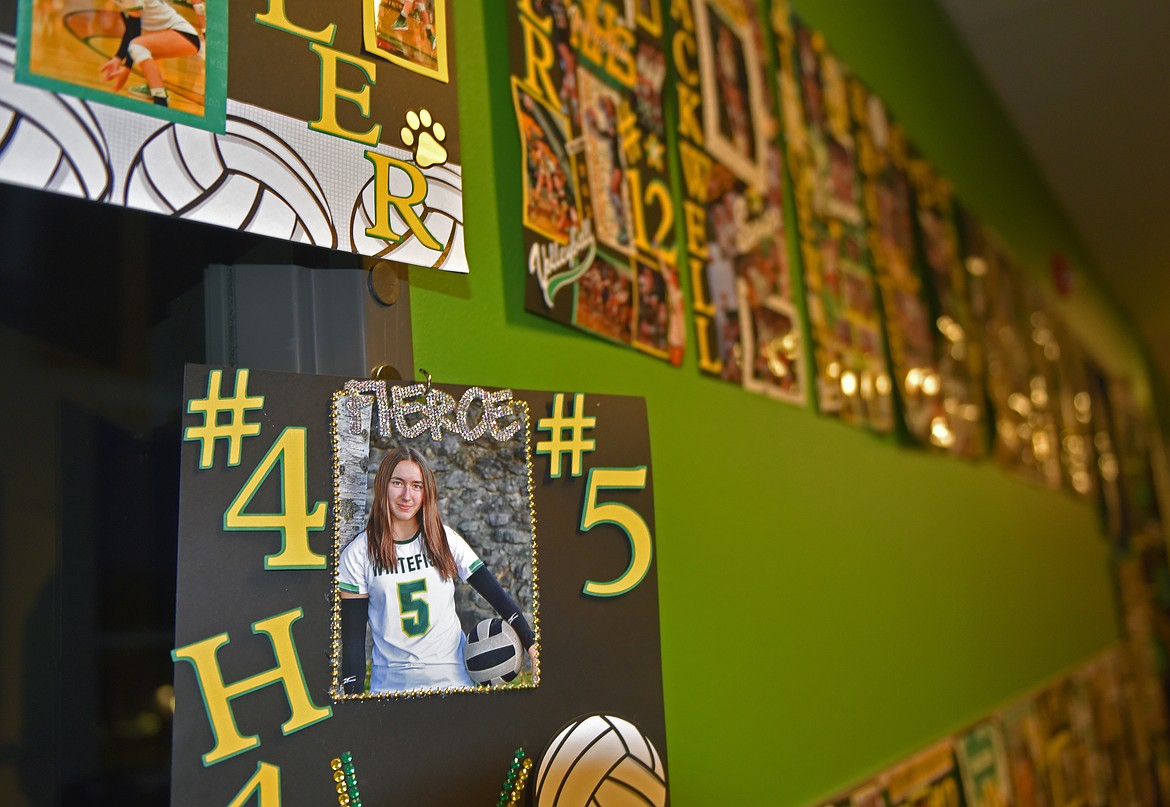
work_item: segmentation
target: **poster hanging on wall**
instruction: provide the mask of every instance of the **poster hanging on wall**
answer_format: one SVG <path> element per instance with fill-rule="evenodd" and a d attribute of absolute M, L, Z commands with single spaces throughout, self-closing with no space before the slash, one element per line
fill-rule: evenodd
<path fill-rule="evenodd" d="M 944 446 L 952 440 L 942 404 L 942 379 L 937 357 L 937 347 L 923 283 L 918 270 L 918 252 L 915 238 L 913 197 L 910 176 L 912 148 L 901 125 L 892 120 L 883 101 L 854 77 L 849 82 L 850 108 L 856 124 L 857 155 L 862 177 L 863 195 L 868 224 L 867 236 L 877 281 L 881 290 L 892 373 L 900 404 L 903 427 L 910 440 L 920 445 Z"/>
<path fill-rule="evenodd" d="M 943 804 L 963 807 L 963 786 L 960 772 L 950 742 L 942 742 L 918 754 L 906 762 L 884 773 L 880 778 L 884 787 L 886 807 L 907 807 L 926 804 Z"/>
<path fill-rule="evenodd" d="M 1059 354 L 1055 361 L 1050 364 L 1050 371 L 1058 380 L 1060 394 L 1057 402 L 1060 455 L 1060 463 L 1066 487 L 1082 497 L 1095 498 L 1098 473 L 1095 469 L 1097 454 L 1092 437 L 1092 415 L 1093 405 L 1084 356 L 1084 351 L 1062 318 L 1049 308 L 1048 327 L 1052 329 Z"/>
<path fill-rule="evenodd" d="M 662 99 L 667 64 L 662 46 L 663 20 L 659 3 L 628 0 L 509 0 L 507 7 L 511 46 L 511 93 L 520 135 L 526 307 L 529 311 L 679 365 L 685 349 L 683 298 L 680 289 L 674 235 L 675 212 L 669 181 Z"/>
<path fill-rule="evenodd" d="M 1027 697 L 1005 708 L 998 717 L 1004 739 L 1015 803 L 1019 805 L 1046 805 L 1052 803 L 1048 772 L 1047 749 L 1047 737 L 1044 724 L 1031 697 Z"/>
<path fill-rule="evenodd" d="M 1010 786 L 1002 734 L 994 722 L 986 721 L 956 736 L 953 744 L 963 783 L 967 807 L 1004 807 L 1012 803 Z"/>
<path fill-rule="evenodd" d="M 934 322 L 942 403 L 937 425 L 932 421 L 931 441 L 957 456 L 976 458 L 985 456 L 988 449 L 989 433 L 986 408 L 984 349 L 979 326 L 973 316 L 970 281 L 961 256 L 951 186 L 923 157 L 912 157 L 910 167 L 920 239 L 922 263 L 932 288 L 935 313 Z"/>
<path fill-rule="evenodd" d="M 0 31 L 0 181 L 292 241 L 456 272 L 468 272 L 463 236 L 462 179 L 451 0 L 366 0 L 339 5 L 314 0 L 291 7 L 279 1 L 230 5 L 227 0 L 58 3 L 47 0 L 20 0 L 17 31 Z"/>
<path fill-rule="evenodd" d="M 1038 334 L 1026 300 L 1021 272 L 998 240 L 970 212 L 962 210 L 959 217 L 963 238 L 964 260 L 968 268 L 975 317 L 982 325 L 986 352 L 988 393 L 995 424 L 993 455 L 1001 465 L 1047 487 L 1057 488 L 1062 484 L 1057 431 L 1045 379 L 1033 348 L 1035 337 L 1049 339 L 1050 333 L 1043 325 L 1043 317 L 1035 319 L 1043 333 Z"/>
<path fill-rule="evenodd" d="M 778 119 L 768 75 L 760 6 L 748 0 L 693 0 L 673 5 L 675 91 L 679 113 L 678 144 L 683 183 L 687 255 L 700 371 L 760 393 L 802 404 L 807 399 L 801 317 L 794 302 L 783 215 L 783 163 L 777 141 Z"/>
<path fill-rule="evenodd" d="M 778 50 L 779 80 L 787 155 L 794 189 L 806 299 L 815 366 L 817 403 L 821 412 L 886 433 L 894 427 L 892 378 L 886 363 L 885 335 L 881 325 L 880 306 L 866 238 L 865 219 L 848 96 L 848 73 L 819 35 L 787 12 L 787 3 L 774 3 L 772 21 Z"/>
<path fill-rule="evenodd" d="M 847 793 L 834 798 L 824 804 L 823 807 L 885 807 L 881 788 L 875 783 L 871 782 L 861 787 L 852 789 Z"/>
<path fill-rule="evenodd" d="M 666 805 L 666 752 L 659 644 L 653 498 L 645 402 L 635 398 L 372 381 L 190 366 L 186 371 L 178 562 L 173 775 L 173 804 L 275 804 L 295 793 L 297 803 L 337 803 L 338 793 L 359 791 L 364 803 L 491 804 L 507 774 L 523 770 L 538 804 L 575 803 L 580 791 L 635 790 L 651 805 Z"/>
<path fill-rule="evenodd" d="M 1083 668 L 1077 676 L 1091 715 L 1094 739 L 1090 745 L 1090 761 L 1095 793 L 1093 804 L 1135 804 L 1144 802 L 1136 796 L 1142 787 L 1136 768 L 1137 756 L 1132 745 L 1132 731 L 1127 713 L 1128 699 L 1122 687 L 1123 652 L 1111 651 Z"/>

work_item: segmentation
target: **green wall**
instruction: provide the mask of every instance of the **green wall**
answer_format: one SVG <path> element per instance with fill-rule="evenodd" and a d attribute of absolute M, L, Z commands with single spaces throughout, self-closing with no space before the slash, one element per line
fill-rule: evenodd
<path fill-rule="evenodd" d="M 681 370 L 555 325 L 524 311 L 520 202 L 520 150 L 508 91 L 506 23 L 499 0 L 459 4 L 457 24 L 469 277 L 411 270 L 416 361 L 444 382 L 640 395 L 648 399 L 655 482 L 664 686 L 673 803 L 679 805 L 805 805 L 882 768 L 1101 650 L 1118 637 L 1105 546 L 1094 506 L 1026 484 L 988 463 L 974 464 L 904 449 L 803 409 L 768 400 L 698 375 L 693 352 Z M 938 9 L 927 0 L 806 0 L 796 7 L 847 63 L 884 97 L 922 150 L 953 180 L 961 197 L 995 227 L 1038 277 L 1054 249 L 1063 250 L 1084 275 L 1076 297 L 1063 305 L 1109 369 L 1145 377 L 1131 337 L 1095 283 L 1084 250 Z"/>

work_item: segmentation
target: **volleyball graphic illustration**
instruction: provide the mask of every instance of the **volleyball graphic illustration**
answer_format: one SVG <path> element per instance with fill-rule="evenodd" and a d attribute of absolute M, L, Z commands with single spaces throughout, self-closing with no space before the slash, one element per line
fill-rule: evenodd
<path fill-rule="evenodd" d="M 519 673 L 523 652 L 520 641 L 514 630 L 498 617 L 485 619 L 476 624 L 469 633 L 465 653 L 465 661 L 469 675 L 475 683 L 497 685 L 513 681 Z"/>
<path fill-rule="evenodd" d="M 314 175 L 298 154 L 272 132 L 250 121 L 229 115 L 223 135 L 176 124 L 166 126 L 144 142 L 132 162 L 125 182 L 124 199 L 125 206 L 333 249 L 338 243 L 325 195 Z"/>
<path fill-rule="evenodd" d="M 462 193 L 462 179 L 457 167 L 448 164 L 423 171 L 427 184 L 426 200 L 412 208 L 428 231 L 440 246 L 439 251 L 429 248 L 414 237 L 398 210 L 391 204 L 386 211 L 377 211 L 373 176 L 364 184 L 355 200 L 350 220 L 353 250 L 360 254 L 381 257 L 412 265 L 441 267 L 453 255 L 463 256 Z M 393 243 L 370 237 L 366 233 L 379 215 L 388 218 L 391 230 L 404 237 L 400 241 Z M 391 170 L 389 176 L 391 195 L 408 196 L 412 190 L 410 177 L 402 170 Z"/>
<path fill-rule="evenodd" d="M 6 86 L 0 100 L 0 179 L 11 183 L 93 200 L 105 200 L 110 192 L 111 181 L 108 151 L 103 135 L 87 104 L 81 100 L 13 82 L 15 41 L 10 35 L 0 35 L 0 83 Z"/>
<path fill-rule="evenodd" d="M 651 741 L 637 726 L 619 717 L 595 714 L 576 719 L 557 734 L 543 753 L 534 782 L 534 802 L 539 807 L 665 807 L 667 796 L 666 771 L 658 753 Z"/>

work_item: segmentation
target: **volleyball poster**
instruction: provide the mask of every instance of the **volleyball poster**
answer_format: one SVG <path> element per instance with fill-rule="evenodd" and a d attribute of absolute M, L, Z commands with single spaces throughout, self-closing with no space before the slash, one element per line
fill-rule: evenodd
<path fill-rule="evenodd" d="M 815 367 L 812 372 L 819 411 L 882 433 L 894 429 L 893 381 L 886 360 L 886 340 L 881 317 L 881 308 L 866 232 L 866 220 L 858 162 L 858 151 L 848 93 L 850 74 L 818 33 L 787 12 L 787 2 L 773 3 L 772 23 L 778 49 L 779 81 L 788 162 L 793 184 L 804 276 L 804 286 Z"/>
<path fill-rule="evenodd" d="M 956 735 L 953 742 L 955 754 L 961 771 L 967 807 L 1001 807 L 1012 803 L 1007 761 L 1002 733 L 995 721 L 989 720 L 980 723 Z"/>
<path fill-rule="evenodd" d="M 463 236 L 462 185 L 451 0 L 357 0 L 351 3 L 204 0 L 20 0 L 16 31 L 0 31 L 0 181 L 292 241 L 456 272 L 468 272 Z"/>
<path fill-rule="evenodd" d="M 649 804 L 667 804 L 666 749 L 658 619 L 653 492 L 645 402 L 640 398 L 339 378 L 189 365 L 186 371 L 179 530 L 172 797 L 174 805 L 352 803 L 491 804 L 506 784 L 554 794 L 637 790 Z"/>
<path fill-rule="evenodd" d="M 641 0 L 509 0 L 511 94 L 520 135 L 524 248 L 526 307 L 529 311 L 667 361 L 681 364 L 686 341 L 675 232 L 676 217 L 669 175 L 662 97 L 667 67 L 662 41 L 664 25 L 660 3 Z"/>
<path fill-rule="evenodd" d="M 963 794 L 963 782 L 950 741 L 945 741 L 921 752 L 905 762 L 885 772 L 880 778 L 885 794 L 885 804 L 889 807 L 910 807 L 914 805 L 934 804 L 964 807 Z"/>
<path fill-rule="evenodd" d="M 997 462 L 1006 468 L 1040 484 L 1054 488 L 1061 486 L 1061 454 L 1054 412 L 1059 406 L 1056 388 L 1050 391 L 1037 358 L 1047 363 L 1060 358 L 1053 331 L 1046 325 L 1043 312 L 1034 318 L 1028 300 L 1037 300 L 1027 291 L 1025 281 L 1017 264 L 996 236 L 971 213 L 961 209 L 959 219 L 963 242 L 963 258 L 968 270 L 975 321 L 982 323 L 982 335 L 986 353 L 988 398 L 995 425 L 992 452 Z M 1050 358 L 1044 358 L 1044 348 L 1033 341 L 1038 338 L 1046 345 Z"/>
<path fill-rule="evenodd" d="M 848 86 L 852 117 L 856 122 L 855 137 L 867 223 L 867 237 L 875 275 L 882 295 L 887 340 L 905 434 L 916 444 L 948 448 L 955 443 L 949 414 L 945 408 L 935 327 L 919 267 L 911 173 L 916 156 L 902 126 L 891 117 L 883 101 L 854 77 Z"/>
<path fill-rule="evenodd" d="M 799 403 L 806 401 L 807 390 L 801 320 L 794 299 L 783 212 L 783 163 L 778 141 L 778 116 L 768 75 L 761 6 L 753 0 L 694 0 L 673 4 L 676 46 L 671 51 L 678 80 L 675 85 L 679 123 L 678 149 L 682 172 L 688 268 L 691 282 L 693 315 L 700 371 L 755 392 Z"/>
<path fill-rule="evenodd" d="M 937 310 L 934 323 L 940 379 L 939 390 L 943 404 L 937 427 L 933 419 L 930 428 L 932 443 L 954 455 L 973 458 L 984 457 L 988 449 L 990 427 L 986 404 L 985 351 L 981 327 L 975 318 L 972 291 L 976 279 L 963 260 L 956 226 L 953 188 L 923 157 L 911 159 L 910 177 L 915 189 L 915 210 L 920 233 L 923 264 Z"/>

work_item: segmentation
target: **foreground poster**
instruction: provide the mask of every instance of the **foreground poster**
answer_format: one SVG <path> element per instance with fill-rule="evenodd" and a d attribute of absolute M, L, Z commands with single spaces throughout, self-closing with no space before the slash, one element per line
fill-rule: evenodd
<path fill-rule="evenodd" d="M 508 0 L 506 7 L 511 37 L 511 90 L 522 150 L 522 211 L 527 310 L 679 365 L 685 348 L 683 300 L 679 282 L 674 231 L 676 218 L 668 171 L 662 96 L 667 64 L 662 45 L 663 23 L 660 3 L 628 0 Z"/>
<path fill-rule="evenodd" d="M 0 31 L 0 181 L 294 241 L 458 272 L 468 271 L 463 241 L 462 186 L 451 0 L 364 0 L 343 4 L 257 0 L 228 4 L 226 0 L 115 2 L 84 0 L 64 6 L 52 0 L 20 0 L 17 31 Z"/>
<path fill-rule="evenodd" d="M 193 366 L 187 368 L 179 544 L 172 799 L 175 805 L 330 804 L 358 793 L 366 804 L 491 804 L 511 770 L 513 787 L 522 771 L 534 804 L 585 804 L 580 792 L 637 792 L 646 804 L 667 804 L 651 470 L 644 400 L 633 398 L 368 381 Z M 369 551 L 367 524 L 381 511 L 391 526 L 429 524 L 430 512 L 440 516 L 457 567 L 445 579 L 430 543 L 429 526 L 402 542 L 394 530 L 395 559 L 366 565 L 355 577 L 354 556 Z M 477 577 L 487 568 L 520 614 L 510 623 L 521 638 L 531 628 L 530 652 L 463 637 L 502 612 L 497 599 L 479 600 Z M 450 659 L 422 646 L 451 635 L 467 675 L 480 675 L 495 652 L 522 659 L 519 674 L 485 678 L 482 683 L 447 680 Z M 369 641 L 350 644 L 349 602 L 367 596 Z M 369 665 L 347 685 L 348 650 Z M 379 667 L 413 676 L 400 683 Z"/>

